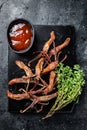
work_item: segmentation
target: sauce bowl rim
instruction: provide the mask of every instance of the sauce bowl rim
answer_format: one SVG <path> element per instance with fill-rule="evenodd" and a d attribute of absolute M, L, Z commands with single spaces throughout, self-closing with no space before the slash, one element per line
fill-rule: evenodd
<path fill-rule="evenodd" d="M 10 48 L 16 53 L 20 54 L 28 52 L 32 46 L 34 42 L 35 35 L 35 31 L 33 26 L 30 21 L 31 20 L 27 20 L 23 18 L 17 18 L 12 21 L 10 23 L 7 30 L 7 37 Z M 15 26 L 15 23 L 21 23 L 19 22 L 24 22 L 25 24 L 29 24 L 32 30 L 32 34 L 33 34 L 31 43 L 30 43 L 29 47 L 23 50 L 18 51 L 12 48 L 10 44 L 12 44 L 10 42 L 10 38 L 9 34 L 10 30 L 11 29 L 14 24 Z"/>

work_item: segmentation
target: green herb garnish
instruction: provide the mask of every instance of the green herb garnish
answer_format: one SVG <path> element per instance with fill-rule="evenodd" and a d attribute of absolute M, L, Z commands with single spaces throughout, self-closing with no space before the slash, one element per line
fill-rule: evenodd
<path fill-rule="evenodd" d="M 74 101 L 76 102 L 78 100 L 80 93 L 81 95 L 82 89 L 82 85 L 83 87 L 85 83 L 83 70 L 81 70 L 80 66 L 77 64 L 73 66 L 73 68 L 68 67 L 70 66 L 64 66 L 64 64 L 60 63 L 59 67 L 55 69 L 57 76 L 57 81 L 56 86 L 58 94 L 58 95 L 54 104 L 46 116 L 46 118 L 52 116 L 55 112 L 56 111 L 61 109 L 66 106 L 70 103 Z"/>

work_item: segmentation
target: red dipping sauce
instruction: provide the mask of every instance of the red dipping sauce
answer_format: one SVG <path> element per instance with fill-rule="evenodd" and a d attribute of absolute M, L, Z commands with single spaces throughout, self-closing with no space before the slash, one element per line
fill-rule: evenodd
<path fill-rule="evenodd" d="M 30 25 L 26 23 L 21 22 L 19 23 L 15 23 L 17 24 L 13 25 L 9 33 L 9 37 L 11 42 L 10 43 L 11 46 L 14 50 L 19 51 L 27 49 L 30 45 L 32 41 L 33 34 L 32 33 L 32 29 Z"/>

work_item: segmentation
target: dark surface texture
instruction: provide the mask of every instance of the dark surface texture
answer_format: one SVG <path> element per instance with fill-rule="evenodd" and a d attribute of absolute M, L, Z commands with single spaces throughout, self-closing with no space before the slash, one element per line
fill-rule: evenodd
<path fill-rule="evenodd" d="M 32 24 L 37 25 L 71 25 L 75 27 L 76 33 L 76 43 L 75 41 L 76 47 L 76 55 L 77 61 L 85 72 L 86 76 L 85 77 L 87 81 L 87 31 L 87 0 L 67 0 L 69 1 L 63 0 L 0 0 L 0 62 L 1 60 L 0 67 L 0 130 L 7 130 L 5 129 L 12 130 L 48 130 L 52 129 L 57 130 L 86 130 L 87 128 L 87 86 L 86 88 L 87 82 L 85 86 L 82 94 L 80 98 L 80 101 L 74 109 L 73 113 L 71 114 L 62 114 L 60 113 L 59 115 L 55 114 L 52 118 L 45 120 L 39 120 L 41 119 L 40 115 L 36 115 L 36 116 L 32 115 L 28 115 L 14 114 L 8 112 L 8 102 L 6 94 L 6 90 L 8 89 L 7 81 L 8 75 L 8 51 L 7 32 L 7 28 L 10 22 L 16 18 L 24 18 L 31 21 Z"/>
<path fill-rule="evenodd" d="M 65 41 L 64 40 L 68 37 L 70 37 L 71 40 L 68 46 L 62 50 L 61 58 L 62 57 L 63 59 L 65 55 L 67 55 L 67 59 L 65 60 L 64 64 L 71 66 L 72 66 L 76 63 L 75 46 L 75 31 L 74 27 L 70 26 L 65 26 L 47 25 L 34 25 L 35 35 L 35 37 L 33 45 L 31 49 L 27 53 L 19 55 L 13 52 L 11 48 L 9 46 L 8 49 L 8 81 L 9 81 L 14 78 L 23 76 L 24 75 L 25 75 L 24 71 L 20 70 L 15 63 L 16 60 L 20 60 L 24 62 L 27 65 L 30 60 L 34 58 L 37 54 L 34 55 L 33 52 L 37 51 L 41 51 L 43 47 L 45 42 L 50 38 L 50 35 L 51 31 L 55 31 L 56 38 L 55 41 L 56 46 L 57 46 Z M 8 102 L 8 111 L 11 112 L 18 112 L 19 114 L 20 109 L 24 109 L 25 107 L 29 106 L 30 102 L 29 100 L 16 101 L 16 100 L 9 99 Z M 13 85 L 8 87 L 10 91 L 14 93 L 18 93 L 18 89 L 22 87 L 25 88 L 26 88 L 26 84 L 15 84 Z M 73 102 L 59 112 L 68 113 L 72 112 L 72 111 L 74 107 L 74 103 Z M 45 114 L 46 115 L 52 105 L 52 101 L 50 101 L 49 105 L 45 106 L 42 112 Z M 36 65 L 38 60 L 37 60 L 31 64 L 31 67 L 33 71 L 34 74 L 35 72 L 35 67 Z M 36 113 L 34 108 L 33 110 L 29 110 L 28 112 L 34 114 Z M 47 83 L 48 77 L 48 75 L 45 76 L 45 80 Z M 60 61 L 60 58 L 59 59 Z"/>

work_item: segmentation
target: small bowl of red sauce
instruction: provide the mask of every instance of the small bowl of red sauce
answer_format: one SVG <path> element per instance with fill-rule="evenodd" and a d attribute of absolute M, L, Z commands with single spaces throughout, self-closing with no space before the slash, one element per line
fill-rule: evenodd
<path fill-rule="evenodd" d="M 34 41 L 34 28 L 32 24 L 28 21 L 24 19 L 17 19 L 13 21 L 12 21 L 9 26 L 7 32 L 8 41 L 10 46 L 14 52 L 19 53 L 24 53 L 28 51 L 32 46 Z"/>

